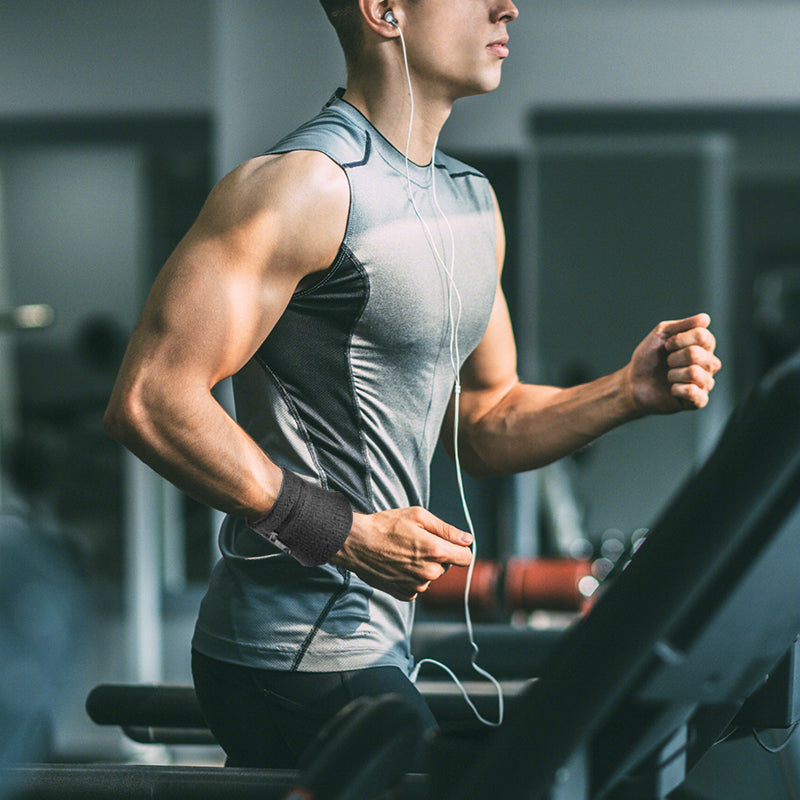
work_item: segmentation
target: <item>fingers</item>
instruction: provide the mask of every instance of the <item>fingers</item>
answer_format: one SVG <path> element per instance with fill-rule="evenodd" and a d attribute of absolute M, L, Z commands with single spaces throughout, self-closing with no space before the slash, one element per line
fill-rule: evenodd
<path fill-rule="evenodd" d="M 409 513 L 414 523 L 423 529 L 425 533 L 424 538 L 418 542 L 422 552 L 418 575 L 423 582 L 414 588 L 416 593 L 423 593 L 433 581 L 439 578 L 453 565 L 465 567 L 472 562 L 472 552 L 469 546 L 473 541 L 472 535 L 446 523 L 424 508 L 411 508 Z"/>
<path fill-rule="evenodd" d="M 668 337 L 664 345 L 668 355 L 667 359 L 668 371 L 667 376 L 672 396 L 681 402 L 684 408 L 703 408 L 708 404 L 709 394 L 715 386 L 714 377 L 721 368 L 721 362 L 715 354 L 716 340 L 708 328 L 711 318 L 706 314 L 700 314 L 686 319 L 662 323 L 661 332 Z"/>
<path fill-rule="evenodd" d="M 680 332 L 670 336 L 666 340 L 664 345 L 668 353 L 674 353 L 687 348 L 694 347 L 703 349 L 712 354 L 716 347 L 716 340 L 713 334 L 707 328 L 697 327 L 686 331 Z"/>
<path fill-rule="evenodd" d="M 467 566 L 472 562 L 472 552 L 469 546 L 473 540 L 472 535 L 447 524 L 425 509 L 417 507 L 387 510 L 366 515 L 354 514 L 354 524 L 350 534 L 334 563 L 353 571 L 369 584 L 388 593 L 401 600 L 409 600 L 428 589 L 430 583 L 440 578 L 450 565 Z"/>
<path fill-rule="evenodd" d="M 702 390 L 709 391 L 713 389 L 715 382 L 711 371 L 698 365 L 692 365 L 688 366 L 669 370 L 667 376 L 670 384 L 686 383 L 695 385 Z"/>
<path fill-rule="evenodd" d="M 468 546 L 472 544 L 473 539 L 472 535 L 446 523 L 425 509 L 421 508 L 414 508 L 409 510 L 414 522 L 432 536 L 426 542 L 428 549 L 425 557 L 439 565 L 444 564 L 462 566 L 468 566 L 472 559 L 472 553 Z"/>
<path fill-rule="evenodd" d="M 665 337 L 664 346 L 668 354 L 668 366 L 673 369 L 695 365 L 705 370 L 713 376 L 721 369 L 721 361 L 715 356 L 716 339 L 709 329 L 710 319 L 708 314 L 703 313 L 682 320 L 662 322 L 657 329 Z"/>
<path fill-rule="evenodd" d="M 697 346 L 691 346 L 671 354 L 667 357 L 667 364 L 670 371 L 668 375 L 670 382 L 683 381 L 694 382 L 703 387 L 706 382 L 719 372 L 721 368 L 721 362 L 712 352 Z"/>
<path fill-rule="evenodd" d="M 715 385 L 714 375 L 718 372 L 721 366 L 719 359 L 701 348 L 687 348 L 670 356 L 668 360 L 669 369 L 667 373 L 667 378 L 672 396 L 681 401 L 684 408 L 703 408 L 708 404 L 709 396 Z"/>
<path fill-rule="evenodd" d="M 472 544 L 473 538 L 471 534 L 454 527 L 443 521 L 427 510 L 423 508 L 415 508 L 411 509 L 416 518 L 415 521 L 426 530 L 445 540 L 455 544 L 468 546 Z"/>
<path fill-rule="evenodd" d="M 663 333 L 667 336 L 674 336 L 683 332 L 699 328 L 707 330 L 711 322 L 710 316 L 706 313 L 701 313 L 681 320 L 666 321 L 661 323 L 660 327 Z"/>
<path fill-rule="evenodd" d="M 708 404 L 709 398 L 709 390 L 704 390 L 693 383 L 680 382 L 672 384 L 671 388 L 671 392 L 674 397 L 679 400 L 686 409 L 702 409 Z"/>

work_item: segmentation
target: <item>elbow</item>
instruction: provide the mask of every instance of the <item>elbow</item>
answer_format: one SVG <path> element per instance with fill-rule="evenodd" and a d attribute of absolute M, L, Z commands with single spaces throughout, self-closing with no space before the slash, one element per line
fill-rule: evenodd
<path fill-rule="evenodd" d="M 480 457 L 472 453 L 469 457 L 461 459 L 462 468 L 466 474 L 473 478 L 495 478 L 504 476 L 511 473 L 498 466 L 491 463 L 487 460 Z"/>
<path fill-rule="evenodd" d="M 105 430 L 110 437 L 129 449 L 137 443 L 142 441 L 145 437 L 144 431 L 148 428 L 146 407 L 139 393 L 133 390 L 122 391 L 115 389 L 104 413 L 103 422 Z"/>
<path fill-rule="evenodd" d="M 506 473 L 496 465 L 492 457 L 493 453 L 491 448 L 480 434 L 479 429 L 470 429 L 459 432 L 458 455 L 453 446 L 452 438 L 444 444 L 445 450 L 451 459 L 455 460 L 457 455 L 460 467 L 466 474 L 473 478 L 488 478 L 497 477 Z"/>

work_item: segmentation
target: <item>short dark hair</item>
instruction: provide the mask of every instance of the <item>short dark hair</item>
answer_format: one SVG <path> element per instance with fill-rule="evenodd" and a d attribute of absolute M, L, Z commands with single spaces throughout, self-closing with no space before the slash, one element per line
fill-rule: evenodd
<path fill-rule="evenodd" d="M 347 60 L 358 61 L 358 52 L 362 42 L 362 32 L 360 24 L 360 14 L 358 0 L 320 0 L 320 3 L 336 32 Z"/>

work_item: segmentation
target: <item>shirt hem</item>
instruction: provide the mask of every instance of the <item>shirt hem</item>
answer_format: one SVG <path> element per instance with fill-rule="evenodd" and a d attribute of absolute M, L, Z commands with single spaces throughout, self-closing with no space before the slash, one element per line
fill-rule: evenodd
<path fill-rule="evenodd" d="M 322 652 L 306 652 L 298 670 L 292 668 L 302 644 L 289 648 L 265 648 L 259 645 L 225 640 L 196 630 L 190 646 L 207 657 L 243 666 L 270 670 L 308 672 L 335 672 L 381 666 L 396 666 L 408 675 L 413 667 L 413 660 L 391 652 L 378 653 L 374 643 L 369 647 L 354 647 L 352 639 L 343 640 L 346 649 L 326 649 Z"/>

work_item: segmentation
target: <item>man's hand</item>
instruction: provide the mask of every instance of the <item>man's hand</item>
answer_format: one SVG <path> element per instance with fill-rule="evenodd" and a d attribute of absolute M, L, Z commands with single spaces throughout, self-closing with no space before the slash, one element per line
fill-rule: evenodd
<path fill-rule="evenodd" d="M 641 342 L 634 352 L 631 361 L 626 368 L 626 386 L 629 397 L 638 414 L 668 414 L 689 409 L 699 409 L 706 406 L 715 383 L 714 377 L 721 367 L 721 362 L 714 353 L 717 341 L 709 330 L 710 318 L 706 313 L 681 320 L 662 322 Z"/>
<path fill-rule="evenodd" d="M 471 535 L 447 524 L 423 508 L 407 508 L 390 510 L 368 515 L 355 513 L 353 527 L 344 545 L 331 562 L 354 572 L 368 584 L 386 592 L 400 600 L 409 601 L 427 589 L 431 582 L 439 578 L 450 565 L 468 566 L 472 560 Z"/>

